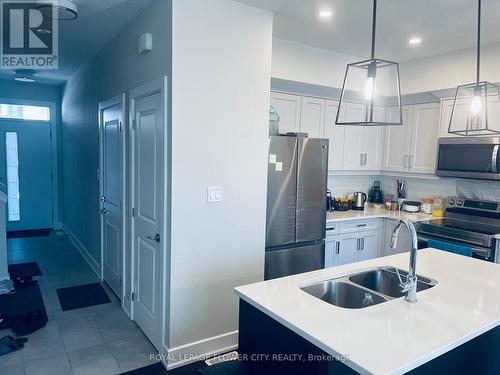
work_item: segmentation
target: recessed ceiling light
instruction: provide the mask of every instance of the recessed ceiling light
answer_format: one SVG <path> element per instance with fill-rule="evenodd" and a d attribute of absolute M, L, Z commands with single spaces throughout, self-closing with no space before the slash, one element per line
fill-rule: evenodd
<path fill-rule="evenodd" d="M 328 18 L 332 16 L 333 15 L 333 11 L 328 9 L 324 9 L 326 10 L 321 10 L 319 13 L 319 17 L 322 18 Z"/>
<path fill-rule="evenodd" d="M 35 82 L 35 79 L 26 77 L 15 77 L 14 80 L 20 82 L 27 83 L 31 83 Z"/>
<path fill-rule="evenodd" d="M 413 37 L 408 40 L 409 45 L 419 45 L 422 41 L 423 40 L 419 37 Z"/>

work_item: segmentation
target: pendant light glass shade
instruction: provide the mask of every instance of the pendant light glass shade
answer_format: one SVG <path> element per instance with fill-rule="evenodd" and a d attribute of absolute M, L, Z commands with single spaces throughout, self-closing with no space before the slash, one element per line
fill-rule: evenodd
<path fill-rule="evenodd" d="M 477 49 L 476 82 L 458 86 L 456 92 L 450 119 L 448 133 L 464 136 L 489 135 L 500 134 L 500 91 L 498 86 L 486 81 L 480 81 L 480 56 L 481 14 L 481 0 L 478 0 Z"/>
<path fill-rule="evenodd" d="M 371 59 L 364 61 L 348 64 L 344 80 L 336 121 L 336 125 L 371 126 L 402 125 L 401 97 L 400 93 L 399 72 L 398 64 L 394 62 L 378 59 Z"/>
<path fill-rule="evenodd" d="M 452 134 L 467 136 L 500 134 L 500 110 L 499 87 L 489 82 L 484 81 L 482 82 L 474 83 L 458 86 L 456 92 L 451 115 L 448 132 Z"/>
<path fill-rule="evenodd" d="M 335 125 L 372 126 L 403 125 L 402 119 L 401 96 L 399 74 L 399 65 L 395 62 L 375 58 L 375 42 L 376 20 L 377 0 L 373 0 L 373 7 L 371 59 L 348 64 L 345 75 Z"/>

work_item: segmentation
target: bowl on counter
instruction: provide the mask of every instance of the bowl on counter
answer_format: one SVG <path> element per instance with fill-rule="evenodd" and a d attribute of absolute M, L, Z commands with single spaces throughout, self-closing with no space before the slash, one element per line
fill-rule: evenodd
<path fill-rule="evenodd" d="M 335 198 L 333 205 L 334 203 L 334 210 L 337 211 L 347 211 L 352 209 L 352 202 L 351 200 L 343 201 L 336 199 Z"/>

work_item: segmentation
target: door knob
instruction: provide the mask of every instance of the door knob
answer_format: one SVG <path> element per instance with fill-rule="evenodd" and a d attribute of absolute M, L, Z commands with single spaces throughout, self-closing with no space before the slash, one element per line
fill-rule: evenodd
<path fill-rule="evenodd" d="M 160 242 L 160 234 L 157 233 L 155 236 L 146 236 L 146 238 L 152 241 Z"/>
<path fill-rule="evenodd" d="M 101 208 L 100 211 L 101 214 L 103 214 L 107 213 L 107 209 L 105 208 Z"/>

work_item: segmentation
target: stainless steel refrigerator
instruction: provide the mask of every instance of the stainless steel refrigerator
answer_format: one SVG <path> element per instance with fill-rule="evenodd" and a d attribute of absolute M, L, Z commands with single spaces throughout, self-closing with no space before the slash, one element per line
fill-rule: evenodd
<path fill-rule="evenodd" d="M 299 136 L 271 136 L 270 141 L 268 167 L 267 214 L 265 263 L 265 279 L 271 279 L 323 268 L 325 247 L 324 243 L 326 222 L 326 198 L 328 159 L 328 139 L 316 139 Z"/>

